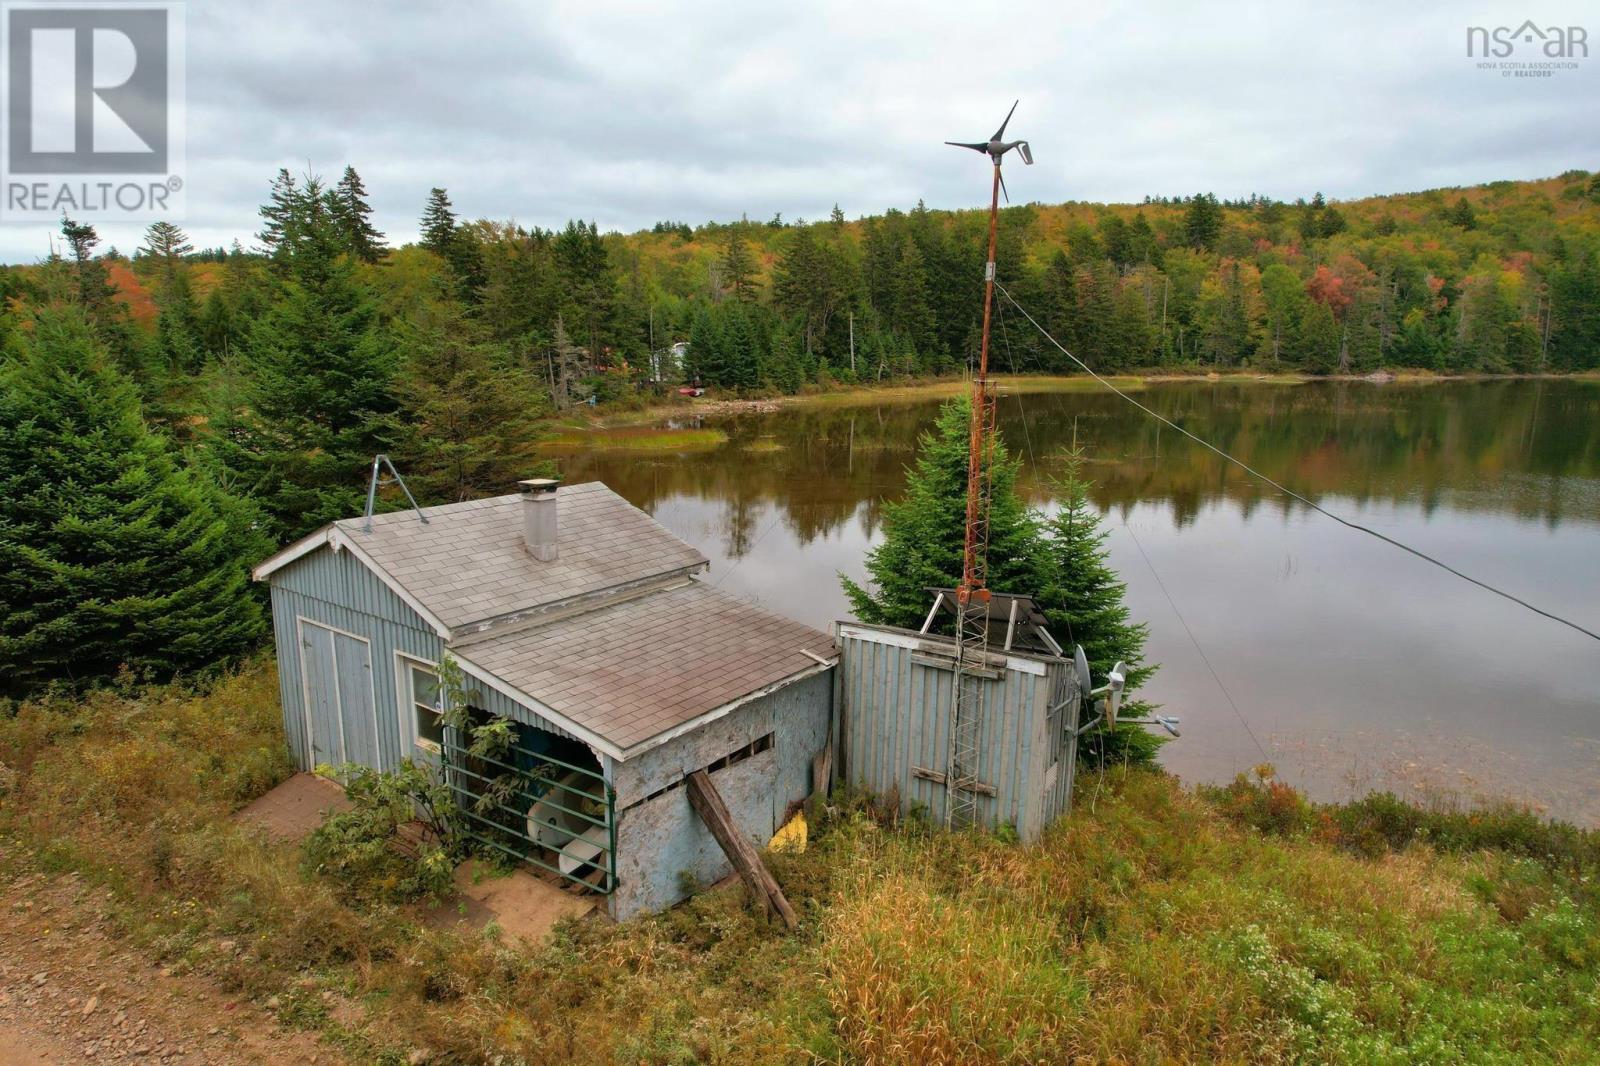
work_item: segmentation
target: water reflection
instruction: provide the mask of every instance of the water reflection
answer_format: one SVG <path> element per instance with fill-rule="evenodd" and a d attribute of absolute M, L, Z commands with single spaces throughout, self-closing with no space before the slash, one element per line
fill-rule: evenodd
<path fill-rule="evenodd" d="M 1088 457 L 1096 504 L 1108 512 L 1113 561 L 1130 585 L 1130 605 L 1151 624 L 1151 656 L 1163 664 L 1151 694 L 1185 716 L 1189 728 L 1165 761 L 1186 778 L 1222 779 L 1265 759 L 1324 796 L 1380 786 L 1421 794 L 1514 796 L 1586 822 L 1600 820 L 1600 647 L 1313 514 L 1104 392 L 1003 393 L 999 421 L 1008 444 L 1025 458 L 1024 492 L 1046 504 L 1062 452 L 1076 441 Z M 1600 620 L 1600 382 L 1495 381 L 1427 384 L 1153 384 L 1138 399 L 1292 488 L 1595 628 Z M 936 402 L 802 406 L 714 421 L 730 438 L 719 448 L 679 456 L 596 451 L 560 457 L 564 478 L 604 481 L 713 558 L 711 581 L 819 627 L 847 614 L 836 575 L 862 576 L 861 557 L 879 534 L 882 500 L 898 495 L 919 434 L 933 421 Z M 1240 710 L 1234 710 L 1188 637 L 1191 630 Z"/>

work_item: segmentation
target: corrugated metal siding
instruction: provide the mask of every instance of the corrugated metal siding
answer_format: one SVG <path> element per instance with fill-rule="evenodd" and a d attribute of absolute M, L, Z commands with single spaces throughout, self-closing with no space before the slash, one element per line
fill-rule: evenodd
<path fill-rule="evenodd" d="M 401 727 L 401 716 L 411 710 L 399 706 L 396 652 L 401 652 L 429 662 L 439 662 L 445 646 L 432 628 L 352 555 L 322 548 L 271 575 L 271 598 L 284 718 L 291 748 L 302 770 L 311 768 L 305 733 L 305 710 L 296 620 L 299 616 L 370 640 L 377 733 L 375 748 L 346 738 L 347 753 L 364 761 L 375 753 L 376 769 L 390 769 L 415 753 Z M 568 737 L 564 729 L 486 685 L 472 683 L 477 692 L 477 704 L 487 711 Z"/>
<path fill-rule="evenodd" d="M 854 629 L 840 631 L 840 682 L 844 772 L 848 781 L 884 795 L 898 791 L 903 812 L 921 808 L 935 821 L 945 818 L 948 799 L 947 786 L 912 775 L 913 766 L 942 773 L 948 772 L 953 671 L 912 661 L 915 653 L 901 638 L 874 639 L 870 633 Z M 1014 669 L 1003 670 L 999 679 L 985 682 L 985 712 L 980 744 L 979 780 L 996 788 L 996 795 L 979 797 L 979 817 L 987 825 L 1011 824 L 1024 839 L 1032 839 L 1062 806 L 1053 805 L 1046 794 L 1045 775 L 1061 740 L 1047 734 L 1045 716 L 1053 681 L 1064 666 L 1051 665 L 1043 676 Z M 1049 791 L 1052 796 L 1070 788 L 1070 765 L 1060 768 Z"/>
<path fill-rule="evenodd" d="M 1074 672 L 1064 668 L 1054 674 L 1047 697 L 1046 716 L 1051 705 L 1065 702 L 1053 718 L 1052 758 L 1057 768 L 1055 779 L 1045 793 L 1041 814 L 1043 826 L 1069 811 L 1075 775 L 1078 741 L 1077 730 L 1081 723 L 1083 699 Z M 1050 764 L 1047 760 L 1046 772 Z"/>

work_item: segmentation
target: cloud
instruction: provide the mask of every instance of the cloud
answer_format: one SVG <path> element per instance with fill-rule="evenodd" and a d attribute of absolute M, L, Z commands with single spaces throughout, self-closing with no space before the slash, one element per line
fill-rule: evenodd
<path fill-rule="evenodd" d="M 281 166 L 336 177 L 347 161 L 360 170 L 391 240 L 411 240 L 429 187 L 446 186 L 461 213 L 556 227 L 575 216 L 627 231 L 661 220 L 821 217 L 837 202 L 852 216 L 925 200 L 933 207 L 976 206 L 987 186 L 975 160 L 953 153 L 942 140 L 987 136 L 1013 98 L 1022 97 L 1014 129 L 1032 140 L 1039 165 L 1008 180 L 1018 200 L 1117 200 L 1190 193 L 1356 196 L 1600 166 L 1593 130 L 1600 56 L 1556 79 L 1513 82 L 1474 68 L 1464 54 L 1466 25 L 1501 21 L 1501 14 L 1434 4 L 1295 9 L 1280 5 L 1121 4 L 1077 12 L 1059 4 L 884 3 L 832 0 L 796 5 L 578 3 L 441 5 L 422 2 L 291 4 L 210 0 L 188 6 L 188 217 L 181 221 L 199 246 L 250 240 L 270 176 Z M 16 263 L 47 252 L 49 227 L 0 225 L 0 257 Z M 105 242 L 131 251 L 143 227 L 105 224 Z M 1582 24 L 1586 12 L 1576 6 L 1539 12 L 1550 22 Z"/>

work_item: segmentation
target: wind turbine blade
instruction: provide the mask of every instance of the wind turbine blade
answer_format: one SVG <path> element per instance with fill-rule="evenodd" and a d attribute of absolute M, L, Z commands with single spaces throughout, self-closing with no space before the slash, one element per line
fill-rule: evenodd
<path fill-rule="evenodd" d="M 986 143 L 977 143 L 955 142 L 946 141 L 945 144 L 952 146 L 961 147 L 976 151 L 986 152 L 988 147 Z"/>
<path fill-rule="evenodd" d="M 999 184 L 1006 203 L 1009 204 L 1009 195 L 1004 182 L 1003 173 L 999 174 Z"/>
<path fill-rule="evenodd" d="M 1004 121 L 991 140 L 998 141 L 1002 139 L 1006 128 L 1014 112 L 1017 105 L 1020 101 L 1014 101 L 1014 102 Z"/>
<path fill-rule="evenodd" d="M 1031 152 L 1030 144 L 1026 141 L 1019 141 L 1017 144 L 1019 151 L 1026 165 L 1032 165 L 1034 161 Z"/>

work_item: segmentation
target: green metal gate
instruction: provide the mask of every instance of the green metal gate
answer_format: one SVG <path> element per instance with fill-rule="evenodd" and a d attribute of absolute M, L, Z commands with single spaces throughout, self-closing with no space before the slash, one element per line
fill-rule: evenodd
<path fill-rule="evenodd" d="M 473 841 L 599 893 L 608 894 L 616 887 L 616 845 L 615 794 L 598 770 L 576 765 L 516 743 L 508 746 L 496 757 L 472 752 L 460 729 L 446 724 L 441 748 L 443 777 L 455 798 L 464 834 Z"/>

